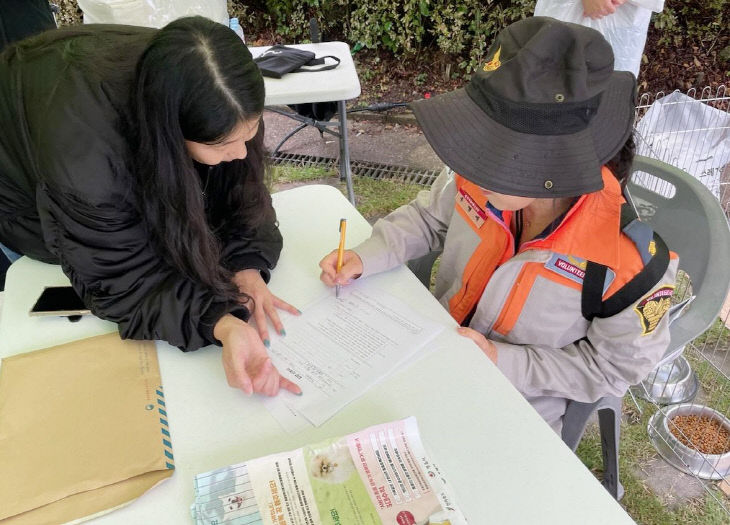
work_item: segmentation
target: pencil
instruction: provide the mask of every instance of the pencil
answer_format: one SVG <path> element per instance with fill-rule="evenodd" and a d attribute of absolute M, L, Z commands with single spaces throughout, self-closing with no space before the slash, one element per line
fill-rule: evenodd
<path fill-rule="evenodd" d="M 341 217 L 339 226 L 340 238 L 338 249 L 338 253 L 336 270 L 338 274 L 342 268 L 344 257 L 345 242 L 346 230 L 346 219 Z M 336 284 L 335 288 L 336 293 L 336 297 L 339 298 L 340 291 L 341 285 Z"/>

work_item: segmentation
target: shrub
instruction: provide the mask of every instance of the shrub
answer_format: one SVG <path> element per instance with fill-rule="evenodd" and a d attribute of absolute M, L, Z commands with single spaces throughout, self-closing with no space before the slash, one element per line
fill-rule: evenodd
<path fill-rule="evenodd" d="M 422 49 L 437 50 L 445 54 L 448 62 L 456 64 L 460 73 L 469 77 L 483 59 L 495 35 L 503 28 L 515 21 L 533 15 L 535 0 L 302 0 L 261 0 L 244 3 L 238 0 L 230 0 L 229 11 L 241 17 L 249 27 L 259 32 L 265 28 L 273 29 L 287 41 L 306 41 L 309 36 L 308 18 L 317 17 L 321 30 L 330 38 L 343 38 L 362 47 L 388 50 L 397 57 L 407 58 L 417 56 Z M 730 0 L 705 0 L 699 1 L 667 0 L 664 11 L 654 16 L 654 27 L 662 32 L 660 45 L 679 45 L 687 38 L 701 43 L 716 41 L 730 23 Z"/>
<path fill-rule="evenodd" d="M 666 0 L 665 7 L 662 12 L 654 15 L 654 26 L 661 31 L 660 43 L 667 45 L 678 45 L 684 42 L 685 37 L 698 42 L 714 42 L 730 23 L 730 0 L 706 0 L 689 2 L 685 0 Z"/>

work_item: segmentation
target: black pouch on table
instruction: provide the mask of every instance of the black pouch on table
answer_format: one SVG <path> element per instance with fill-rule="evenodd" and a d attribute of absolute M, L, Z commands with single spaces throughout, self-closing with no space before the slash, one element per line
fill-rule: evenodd
<path fill-rule="evenodd" d="M 333 69 L 339 65 L 341 59 L 330 55 L 317 58 L 314 52 L 294 48 L 281 45 L 275 45 L 254 59 L 261 71 L 262 75 L 275 78 L 281 78 L 285 74 L 293 72 L 308 71 L 323 71 Z M 331 58 L 337 62 L 333 64 L 323 65 L 325 58 Z M 323 66 L 315 69 L 301 69 L 305 66 L 317 66 L 319 65 Z"/>

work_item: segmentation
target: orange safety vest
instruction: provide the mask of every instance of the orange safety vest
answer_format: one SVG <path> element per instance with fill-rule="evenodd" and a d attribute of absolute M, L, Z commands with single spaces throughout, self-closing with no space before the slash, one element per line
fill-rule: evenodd
<path fill-rule="evenodd" d="M 642 270 L 643 263 L 636 249 L 619 249 L 620 242 L 633 246 L 632 240 L 620 232 L 620 207 L 624 201 L 619 183 L 605 165 L 602 170 L 604 185 L 602 190 L 581 196 L 566 214 L 556 229 L 543 238 L 523 243 L 519 248 L 519 252 L 536 249 L 571 255 L 606 266 L 617 274 L 603 296 L 607 299 Z M 515 255 L 514 238 L 510 226 L 513 216 L 511 211 L 503 211 L 501 219 L 487 208 L 484 195 L 479 187 L 460 176 L 455 174 L 457 191 L 455 209 L 478 235 L 481 241 L 466 264 L 460 289 L 448 300 L 449 310 L 453 318 L 461 324 L 477 304 L 495 270 Z M 550 271 L 538 263 L 528 263 L 521 271 L 494 326 L 497 332 L 508 333 L 516 321 L 535 280 L 538 275 L 581 290 L 582 284 Z M 574 272 L 585 272 L 585 262 L 565 261 Z"/>

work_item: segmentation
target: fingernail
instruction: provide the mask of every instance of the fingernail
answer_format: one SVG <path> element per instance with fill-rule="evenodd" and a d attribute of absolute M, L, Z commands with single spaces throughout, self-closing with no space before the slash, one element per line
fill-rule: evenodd
<path fill-rule="evenodd" d="M 301 310 L 300 310 L 297 308 L 295 308 L 298 313 L 301 314 L 302 313 Z"/>
<path fill-rule="evenodd" d="M 300 390 L 296 395 L 298 396 L 302 396 L 303 395 L 303 391 Z"/>
<path fill-rule="evenodd" d="M 270 343 L 269 339 L 264 339 L 263 342 L 265 346 L 265 347 L 270 348 Z"/>
<path fill-rule="evenodd" d="M 280 335 L 285 336 L 286 336 L 286 332 L 285 329 L 282 328 L 280 331 Z"/>

